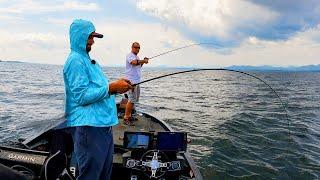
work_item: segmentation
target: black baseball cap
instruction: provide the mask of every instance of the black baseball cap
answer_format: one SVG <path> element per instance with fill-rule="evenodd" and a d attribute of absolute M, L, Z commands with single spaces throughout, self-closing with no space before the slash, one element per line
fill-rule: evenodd
<path fill-rule="evenodd" d="M 95 32 L 92 32 L 90 35 L 94 37 L 101 38 L 103 38 L 103 35 L 99 33 Z"/>

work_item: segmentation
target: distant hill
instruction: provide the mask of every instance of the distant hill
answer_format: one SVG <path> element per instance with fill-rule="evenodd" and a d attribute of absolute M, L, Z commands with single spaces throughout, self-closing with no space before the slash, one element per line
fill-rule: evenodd
<path fill-rule="evenodd" d="M 318 64 L 316 65 L 296 66 L 292 66 L 282 67 L 265 65 L 261 66 L 257 66 L 241 65 L 236 65 L 225 67 L 223 67 L 223 68 L 235 70 L 246 71 L 319 71 L 320 73 L 320 64 Z M 207 67 L 187 66 L 172 66 L 164 65 L 160 65 L 158 66 L 148 66 L 148 68 L 161 68 L 168 69 L 166 68 L 190 69 L 203 68 L 207 68 Z M 0 62 L 11 63 L 27 63 L 29 62 L 17 61 L 9 61 L 1 60 L 0 58 Z M 114 66 L 107 66 L 110 67 L 124 67 L 120 65 L 116 65 Z M 211 67 L 214 68 L 218 68 L 216 67 Z"/>
<path fill-rule="evenodd" d="M 10 61 L 0 60 L 0 62 L 13 63 L 23 63 L 25 62 L 19 61 Z"/>
<path fill-rule="evenodd" d="M 262 66 L 230 66 L 225 68 L 230 69 L 236 70 L 253 71 L 320 71 L 320 64 L 316 65 L 315 65 L 297 66 L 279 67 L 273 66 L 266 66 L 268 65 Z"/>

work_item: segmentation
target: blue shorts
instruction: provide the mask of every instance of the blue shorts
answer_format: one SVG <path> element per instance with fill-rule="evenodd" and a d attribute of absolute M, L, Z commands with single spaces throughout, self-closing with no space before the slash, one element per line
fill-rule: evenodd
<path fill-rule="evenodd" d="M 112 127 L 103 127 L 81 126 L 77 126 L 79 127 L 74 127 L 72 135 L 73 140 L 74 144 L 74 151 L 78 166 L 79 171 L 79 175 L 76 180 L 111 180 L 112 166 L 114 146 L 112 131 Z"/>

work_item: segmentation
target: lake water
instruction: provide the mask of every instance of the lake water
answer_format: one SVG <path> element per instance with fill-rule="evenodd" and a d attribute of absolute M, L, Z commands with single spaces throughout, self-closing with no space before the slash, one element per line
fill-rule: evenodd
<path fill-rule="evenodd" d="M 320 179 L 320 72 L 248 72 L 264 80 L 277 91 L 287 109 L 289 122 L 286 118 L 285 112 L 275 94 L 263 83 L 251 77 L 232 72 L 220 71 L 189 73 L 168 77 L 142 84 L 142 92 L 138 109 L 165 121 L 176 130 L 188 132 L 188 137 L 193 141 L 187 146 L 189 150 L 205 179 Z M 0 62 L 0 144 L 12 145 L 20 138 L 24 138 L 34 134 L 54 123 L 63 115 L 64 104 L 64 89 L 62 75 L 62 66 L 22 63 Z M 147 68 L 143 67 L 143 78 L 147 79 L 182 70 L 171 68 Z M 104 72 L 112 80 L 123 76 L 124 68 L 104 67 Z"/>

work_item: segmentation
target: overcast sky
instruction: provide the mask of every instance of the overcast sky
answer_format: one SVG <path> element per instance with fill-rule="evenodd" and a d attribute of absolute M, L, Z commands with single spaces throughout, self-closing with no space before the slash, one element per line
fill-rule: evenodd
<path fill-rule="evenodd" d="M 150 66 L 157 66 L 161 65 L 172 66 L 222 67 L 232 65 L 272 65 L 281 66 L 319 64 L 320 40 L 320 0 L 283 0 L 279 1 L 269 0 L 112 0 L 106 1 L 101 0 L 95 1 L 75 0 L 71 1 L 63 0 L 0 0 L 0 60 L 15 60 L 38 63 L 59 64 L 64 64 L 70 50 L 69 45 L 69 27 L 74 19 L 79 18 L 92 21 L 96 27 L 96 31 L 104 34 L 104 39 L 96 39 L 90 56 L 104 66 L 124 66 L 126 54 L 130 52 L 131 43 L 135 41 L 140 42 L 142 48 L 139 57 L 150 57 L 172 49 L 190 44 L 204 42 L 213 44 L 191 47 L 150 60 Z"/>

